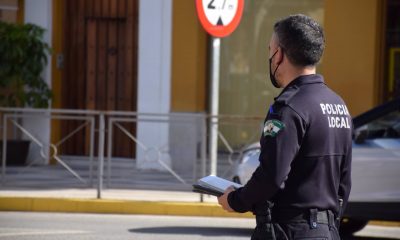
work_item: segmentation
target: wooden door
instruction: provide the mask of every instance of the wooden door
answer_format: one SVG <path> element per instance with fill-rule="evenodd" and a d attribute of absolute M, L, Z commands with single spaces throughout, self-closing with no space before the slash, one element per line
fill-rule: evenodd
<path fill-rule="evenodd" d="M 63 79 L 63 108 L 72 109 L 136 111 L 137 87 L 137 59 L 138 5 L 137 0 L 66 0 L 65 5 L 65 26 L 64 43 L 65 65 Z M 127 136 L 114 127 L 114 141 L 113 156 L 128 157 L 134 156 L 134 146 Z M 65 153 L 83 155 L 88 153 L 88 132 L 81 131 L 65 144 Z M 79 122 L 63 122 L 63 137 L 77 127 Z M 135 124 L 122 124 L 130 133 L 135 133 Z"/>

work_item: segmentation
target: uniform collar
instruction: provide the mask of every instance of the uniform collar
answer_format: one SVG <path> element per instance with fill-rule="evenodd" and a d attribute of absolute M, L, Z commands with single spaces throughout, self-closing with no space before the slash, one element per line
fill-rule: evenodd
<path fill-rule="evenodd" d="M 322 75 L 318 74 L 312 74 L 308 75 L 302 75 L 298 77 L 289 83 L 275 99 L 274 97 L 275 101 L 277 99 L 287 90 L 291 88 L 297 88 L 302 85 L 324 83 L 324 80 Z"/>
<path fill-rule="evenodd" d="M 292 86 L 298 86 L 306 84 L 323 83 L 324 83 L 324 80 L 322 75 L 318 74 L 312 74 L 308 75 L 302 75 L 298 77 L 289 83 L 284 89 L 284 90 Z"/>

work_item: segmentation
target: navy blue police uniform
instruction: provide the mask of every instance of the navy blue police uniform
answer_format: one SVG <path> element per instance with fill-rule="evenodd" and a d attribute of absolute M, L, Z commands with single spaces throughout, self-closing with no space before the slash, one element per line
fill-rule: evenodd
<path fill-rule="evenodd" d="M 344 101 L 325 84 L 322 75 L 313 74 L 298 77 L 285 87 L 268 111 L 260 141 L 261 147 L 260 164 L 244 187 L 228 194 L 228 202 L 231 208 L 238 212 L 252 211 L 256 215 L 257 227 L 251 239 L 264 239 L 260 224 L 269 226 L 268 234 L 272 233 L 273 238 L 281 239 L 289 239 L 307 237 L 314 237 L 330 239 L 339 239 L 336 221 L 340 213 L 341 202 L 345 208 L 351 188 L 351 161 L 352 139 L 352 124 L 351 117 Z M 273 204 L 272 208 L 266 204 Z"/>

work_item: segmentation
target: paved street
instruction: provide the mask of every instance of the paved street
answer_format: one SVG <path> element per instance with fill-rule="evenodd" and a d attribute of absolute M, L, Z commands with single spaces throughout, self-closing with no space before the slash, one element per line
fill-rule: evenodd
<path fill-rule="evenodd" d="M 41 213 L 21 212 L 0 212 L 0 239 L 17 240 L 23 240 L 27 239 L 36 240 L 40 239 L 43 240 L 55 239 L 60 240 L 68 239 L 81 240 L 89 240 L 94 239 L 98 240 L 139 239 L 162 239 L 166 240 L 171 239 L 189 239 L 193 240 L 202 239 L 249 239 L 253 225 L 253 220 L 247 219 L 217 218 L 192 217 L 134 215 L 88 214 Z M 360 235 L 351 239 L 364 240 L 391 239 L 400 239 L 400 228 L 369 226 L 357 235 Z"/>
<path fill-rule="evenodd" d="M 120 239 L 189 239 L 193 240 L 198 239 L 247 239 L 251 232 L 252 220 L 240 219 L 212 218 L 190 217 L 153 216 L 135 215 L 113 215 L 91 214 L 63 214 L 33 213 L 22 213 L 8 212 L 6 213 L 0 213 L 0 239 L 40 239 L 44 240 L 51 239 L 92 239 L 107 240 L 111 239 L 115 240 Z"/>

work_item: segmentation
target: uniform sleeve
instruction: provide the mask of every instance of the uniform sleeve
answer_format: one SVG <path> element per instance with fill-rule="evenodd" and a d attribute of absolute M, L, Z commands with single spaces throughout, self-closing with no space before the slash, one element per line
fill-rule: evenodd
<path fill-rule="evenodd" d="M 283 123 L 285 127 L 275 136 L 261 136 L 261 142 L 260 164 L 253 174 L 251 178 L 245 186 L 229 194 L 228 198 L 228 202 L 232 209 L 238 212 L 252 211 L 256 205 L 264 203 L 275 195 L 279 189 L 283 189 L 287 178 L 291 168 L 290 165 L 295 158 L 298 152 L 306 130 L 306 123 L 291 107 L 285 106 L 278 112 L 269 116 L 267 120 L 275 119 Z"/>
<path fill-rule="evenodd" d="M 344 157 L 343 161 L 341 165 L 341 171 L 339 189 L 338 194 L 339 198 L 343 199 L 343 204 L 342 209 L 340 214 L 343 213 L 347 205 L 350 193 L 352 181 L 351 183 L 351 172 L 352 152 L 352 147 L 350 144 L 348 152 Z"/>

